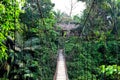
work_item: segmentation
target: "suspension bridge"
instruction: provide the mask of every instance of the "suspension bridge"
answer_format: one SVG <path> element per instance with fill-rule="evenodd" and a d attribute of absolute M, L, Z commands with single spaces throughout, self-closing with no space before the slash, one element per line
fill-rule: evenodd
<path fill-rule="evenodd" d="M 64 55 L 64 49 L 59 49 L 58 51 L 58 55 L 57 62 L 55 76 L 54 74 L 54 79 L 52 80 L 69 80 L 67 72 L 66 61 Z M 60 24 L 61 27 L 63 31 L 65 31 L 69 34 L 66 34 L 66 36 L 70 35 L 69 31 L 75 28 L 77 28 L 76 25 L 71 24 L 67 25 L 63 24 Z"/>
<path fill-rule="evenodd" d="M 57 64 L 56 71 L 54 76 L 54 80 L 69 80 L 68 77 L 66 64 L 64 55 L 63 54 L 63 49 L 59 49 L 58 51 L 58 55 Z"/>

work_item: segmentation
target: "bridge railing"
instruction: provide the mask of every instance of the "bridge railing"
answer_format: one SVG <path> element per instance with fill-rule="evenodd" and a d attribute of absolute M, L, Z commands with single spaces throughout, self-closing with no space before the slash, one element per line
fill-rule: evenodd
<path fill-rule="evenodd" d="M 57 74 L 60 72 L 57 72 L 61 70 L 62 69 L 57 67 L 61 66 L 65 68 L 61 68 L 66 70 L 63 71 L 65 71 L 64 74 L 65 73 L 64 77 L 65 75 L 65 79 L 63 80 L 69 80 L 68 77 L 67 71 L 66 62 L 65 58 L 63 54 L 63 49 L 62 49 L 58 51 L 58 55 L 57 62 L 56 71 L 54 77 L 54 79 L 52 80 L 61 80 L 56 77 L 60 76 Z M 62 62 L 65 64 L 61 65 L 60 65 L 60 61 L 64 61 Z M 62 60 L 61 60 L 60 56 L 61 57 L 64 59 Z M 59 73 L 62 75 L 63 73 Z M 62 55 L 63 56 L 61 56 L 61 55 Z"/>

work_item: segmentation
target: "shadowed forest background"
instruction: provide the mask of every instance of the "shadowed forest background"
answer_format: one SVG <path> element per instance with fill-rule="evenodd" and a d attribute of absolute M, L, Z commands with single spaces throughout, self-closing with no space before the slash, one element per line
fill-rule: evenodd
<path fill-rule="evenodd" d="M 0 0 L 0 80 L 53 80 L 54 73 L 55 73 L 57 57 L 57 51 L 59 48 L 63 48 L 65 52 L 65 55 L 69 80 L 120 80 L 120 0 L 78 0 L 86 3 L 86 8 L 83 12 L 82 16 L 77 15 L 71 16 L 72 10 L 70 15 L 60 11 L 53 11 L 54 4 L 49 0 Z M 70 25 L 67 27 L 71 27 L 72 23 L 76 27 L 71 29 L 66 30 L 59 25 L 60 24 Z"/>

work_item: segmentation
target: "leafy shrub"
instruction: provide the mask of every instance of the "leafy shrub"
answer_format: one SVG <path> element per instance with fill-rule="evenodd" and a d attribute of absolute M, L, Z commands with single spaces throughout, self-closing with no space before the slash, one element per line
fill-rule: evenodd
<path fill-rule="evenodd" d="M 101 77 L 99 77 L 99 72 L 98 67 L 101 65 L 109 65 L 120 64 L 120 61 L 118 61 L 120 54 L 119 49 L 120 51 L 120 42 L 118 41 L 105 41 L 107 42 L 103 41 L 80 41 L 80 38 L 74 37 L 70 37 L 65 43 L 66 58 L 68 71 L 69 78 L 72 80 L 85 80 L 90 79 L 94 80 L 101 79 Z M 109 77 L 108 79 L 110 79 Z M 112 80 L 114 80 L 113 78 Z"/>
<path fill-rule="evenodd" d="M 101 80 L 105 78 L 107 80 L 119 80 L 120 78 L 120 66 L 116 65 L 111 65 L 105 66 L 107 65 L 102 65 L 99 67 L 100 73 L 99 71 L 99 76 Z"/>

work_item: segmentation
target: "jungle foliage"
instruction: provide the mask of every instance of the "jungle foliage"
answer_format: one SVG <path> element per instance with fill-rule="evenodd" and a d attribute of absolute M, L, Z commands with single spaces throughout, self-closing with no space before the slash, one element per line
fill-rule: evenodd
<path fill-rule="evenodd" d="M 65 47 L 67 63 L 68 72 L 70 80 L 112 80 L 119 80 L 120 72 L 119 65 L 120 67 L 120 30 L 119 19 L 120 17 L 119 12 L 120 14 L 119 7 L 120 1 L 118 0 L 78 0 L 86 2 L 87 6 L 87 7 L 84 11 L 84 13 L 80 21 L 80 25 L 77 29 L 73 30 L 71 30 L 75 33 L 73 34 L 76 35 L 75 30 L 79 35 L 81 37 L 75 36 L 71 36 L 65 43 Z"/>
<path fill-rule="evenodd" d="M 65 54 L 69 79 L 72 80 L 120 80 L 120 24 L 120 0 L 77 0 L 80 1 L 86 2 L 87 7 L 84 11 L 81 17 L 76 15 L 72 18 L 66 14 L 59 11 L 58 12 L 52 11 L 54 4 L 49 0 L 1 0 L 0 3 L 0 80 L 53 80 L 54 73 L 55 73 L 57 57 L 57 51 L 60 47 L 65 49 Z M 60 29 L 56 24 L 59 23 L 66 23 L 72 22 L 80 26 L 76 29 L 69 31 L 74 36 L 67 36 L 65 32 Z M 89 17 L 88 15 L 89 12 Z"/>
<path fill-rule="evenodd" d="M 25 5 L 20 8 L 20 7 L 17 0 L 2 0 L 0 6 L 1 7 L 0 14 L 1 19 L 0 20 L 0 48 L 1 46 L 0 53 L 0 61 L 1 59 L 0 66 L 0 79 L 7 80 L 45 80 L 47 79 L 52 80 L 55 71 L 56 55 L 58 48 L 57 49 L 58 44 L 57 40 L 59 33 L 54 30 L 54 26 L 56 23 L 53 13 L 51 10 L 54 5 L 55 4 L 52 4 L 50 0 L 39 0 L 33 1 L 35 0 L 29 0 L 23 1 L 24 4 Z M 11 37 L 11 41 L 14 42 L 14 46 L 16 49 L 14 50 L 10 48 L 12 47 L 8 47 L 3 43 L 6 43 L 7 39 L 7 35 Z"/>

